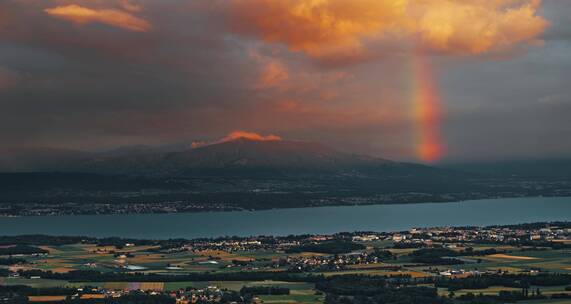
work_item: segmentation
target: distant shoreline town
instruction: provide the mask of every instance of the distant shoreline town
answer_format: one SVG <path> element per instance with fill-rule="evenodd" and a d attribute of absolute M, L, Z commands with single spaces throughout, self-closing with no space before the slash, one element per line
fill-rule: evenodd
<path fill-rule="evenodd" d="M 163 214 L 242 211 L 258 211 L 276 209 L 309 208 L 320 207 L 347 206 L 393 205 L 402 204 L 441 203 L 449 203 L 492 199 L 527 198 L 540 197 L 571 197 L 571 192 L 554 195 L 546 195 L 542 196 L 534 195 L 529 196 L 513 194 L 489 196 L 480 194 L 468 195 L 430 195 L 413 193 L 392 195 L 378 196 L 374 198 L 355 197 L 349 198 L 332 198 L 309 202 L 304 205 L 280 206 L 258 204 L 253 208 L 243 207 L 238 204 L 226 203 L 202 203 L 181 201 L 153 202 L 138 203 L 134 202 L 98 203 L 80 203 L 72 202 L 58 203 L 54 202 L 48 203 L 8 203 L 0 204 L 0 217 L 56 216 L 79 215 L 118 215 L 141 214 Z"/>

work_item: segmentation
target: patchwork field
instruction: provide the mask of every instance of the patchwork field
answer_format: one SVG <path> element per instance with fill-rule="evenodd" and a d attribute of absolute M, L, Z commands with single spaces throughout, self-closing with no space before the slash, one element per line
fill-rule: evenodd
<path fill-rule="evenodd" d="M 324 253 L 303 252 L 290 254 L 266 250 L 236 251 L 230 252 L 219 250 L 167 252 L 155 246 L 130 246 L 121 248 L 83 244 L 57 246 L 42 246 L 41 248 L 49 251 L 49 255 L 25 256 L 26 262 L 8 268 L 13 271 L 22 270 L 39 270 L 65 273 L 75 270 L 94 270 L 106 273 L 112 272 L 123 273 L 135 272 L 150 274 L 173 275 L 199 273 L 218 273 L 222 274 L 253 271 L 276 272 L 287 271 L 287 265 L 278 265 L 278 261 L 288 258 L 295 260 L 322 259 L 332 256 Z M 487 255 L 462 256 L 467 262 L 463 264 L 430 266 L 414 263 L 411 254 L 416 248 L 395 249 L 385 242 L 368 243 L 360 252 L 372 253 L 376 250 L 388 250 L 393 256 L 378 262 L 350 264 L 338 269 L 313 270 L 314 275 L 322 275 L 328 278 L 340 275 L 364 275 L 375 276 L 424 278 L 438 276 L 439 271 L 452 270 L 470 270 L 517 273 L 528 273 L 532 271 L 544 271 L 562 273 L 571 273 L 571 250 L 559 250 L 477 244 L 473 246 L 475 250 L 496 249 L 498 253 Z M 0 285 L 25 285 L 33 287 L 72 287 L 95 286 L 110 290 L 124 290 L 169 291 L 190 288 L 204 289 L 210 286 L 216 286 L 223 290 L 239 291 L 244 287 L 284 287 L 290 290 L 290 295 L 260 295 L 259 299 L 265 303 L 275 304 L 322 303 L 325 297 L 316 291 L 314 283 L 296 283 L 280 281 L 239 281 L 145 282 L 73 282 L 40 278 L 33 279 L 16 277 L 0 278 Z M 455 291 L 457 297 L 468 293 L 488 295 L 496 295 L 501 291 L 517 291 L 521 289 L 498 286 L 494 286 L 484 289 L 463 289 Z M 544 295 L 567 293 L 564 286 L 540 287 Z M 533 304 L 551 303 L 564 304 L 571 302 L 562 300 L 538 301 Z M 448 289 L 438 289 L 439 294 L 445 296 L 449 294 Z M 454 252 L 462 253 L 463 247 L 453 248 Z M 454 277 L 461 278 L 470 274 L 454 274 Z M 29 300 L 33 302 L 43 301 L 39 298 Z"/>
<path fill-rule="evenodd" d="M 260 296 L 260 299 L 265 303 L 273 304 L 302 303 L 312 304 L 323 303 L 324 297 L 313 294 L 294 294 L 292 295 L 281 296 L 279 295 L 268 295 Z"/>
<path fill-rule="evenodd" d="M 479 261 L 478 263 L 449 266 L 453 269 L 480 270 L 489 270 L 494 271 L 501 270 L 516 273 L 533 269 L 562 273 L 571 273 L 571 251 L 567 250 L 539 250 L 517 249 L 508 254 L 497 254 L 485 256 L 469 256 L 465 258 Z"/>
<path fill-rule="evenodd" d="M 535 260 L 539 258 L 523 256 L 518 256 L 503 254 L 491 254 L 493 255 L 489 255 L 485 258 L 490 259 L 498 259 L 517 260 Z"/>

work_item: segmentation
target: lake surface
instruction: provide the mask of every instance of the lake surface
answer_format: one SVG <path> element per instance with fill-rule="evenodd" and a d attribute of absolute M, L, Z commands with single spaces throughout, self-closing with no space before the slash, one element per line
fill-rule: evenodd
<path fill-rule="evenodd" d="M 571 221 L 571 197 L 563 198 L 527 198 L 493 199 L 447 203 L 435 203 L 392 205 L 349 206 L 285 209 L 256 211 L 167 214 L 100 215 L 86 216 L 54 216 L 7 218 L 0 218 L 0 235 L 40 234 L 59 235 L 75 235 L 101 237 L 112 236 L 154 239 L 212 237 L 233 235 L 246 236 L 254 235 L 329 234 L 339 232 L 362 231 L 398 231 L 418 227 L 474 225 L 479 226 L 498 224 L 512 224 L 545 221 Z"/>

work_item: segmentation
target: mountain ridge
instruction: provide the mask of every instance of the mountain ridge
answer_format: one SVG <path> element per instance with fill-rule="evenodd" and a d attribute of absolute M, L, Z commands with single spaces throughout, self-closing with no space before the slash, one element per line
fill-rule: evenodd
<path fill-rule="evenodd" d="M 144 145 L 118 148 L 110 151 L 97 153 L 63 149 L 40 148 L 36 150 L 36 156 L 31 148 L 25 155 L 20 154 L 16 157 L 20 161 L 10 164 L 14 157 L 0 157 L 0 169 L 9 168 L 11 172 L 27 171 L 82 172 L 112 174 L 145 175 L 182 175 L 196 171 L 203 172 L 208 169 L 234 171 L 238 169 L 290 171 L 316 170 L 326 172 L 335 172 L 360 167 L 396 164 L 396 162 L 381 158 L 342 152 L 316 142 L 278 140 L 262 141 L 245 138 L 239 138 L 231 140 L 177 151 L 163 151 L 159 148 Z"/>
<path fill-rule="evenodd" d="M 157 150 L 142 146 L 96 153 L 85 153 L 66 150 L 37 150 L 43 157 L 42 162 L 20 163 L 25 173 L 0 172 L 0 203 L 38 203 L 59 204 L 63 208 L 62 202 L 87 203 L 95 202 L 103 204 L 99 212 L 109 212 L 107 203 L 166 203 L 171 202 L 204 210 L 232 208 L 257 209 L 357 204 L 432 202 L 502 197 L 549 195 L 571 193 L 571 184 L 562 180 L 540 180 L 516 178 L 498 178 L 451 169 L 445 169 L 419 164 L 392 161 L 380 158 L 341 152 L 318 143 L 281 140 L 254 140 L 237 138 L 174 151 Z M 28 151 L 23 159 L 33 159 L 33 153 Z M 11 158 L 0 152 L 0 160 Z"/>

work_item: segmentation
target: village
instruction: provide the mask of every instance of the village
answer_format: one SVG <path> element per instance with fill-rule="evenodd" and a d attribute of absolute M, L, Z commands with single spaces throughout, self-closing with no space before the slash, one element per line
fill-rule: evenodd
<path fill-rule="evenodd" d="M 363 276 L 387 280 L 388 284 L 399 284 L 436 286 L 439 296 L 446 296 L 452 288 L 445 284 L 468 284 L 471 277 L 480 280 L 512 280 L 516 281 L 555 276 L 559 285 L 542 287 L 542 296 L 560 296 L 569 294 L 567 288 L 571 283 L 571 222 L 554 222 L 503 226 L 414 228 L 406 231 L 384 232 L 354 232 L 329 235 L 311 235 L 232 237 L 209 239 L 142 240 L 113 238 L 104 239 L 42 236 L 1 237 L 0 244 L 0 289 L 32 288 L 27 299 L 32 303 L 71 301 L 83 301 L 99 299 L 130 299 L 140 297 L 173 300 L 177 303 L 236 303 L 272 301 L 277 298 L 306 303 L 322 303 L 327 293 L 317 287 L 337 277 Z M 504 290 L 483 286 L 481 292 L 485 295 L 494 295 Z M 45 291 L 59 287 L 64 294 L 39 294 L 35 287 Z M 457 295 L 466 295 L 472 290 L 454 289 Z"/>

